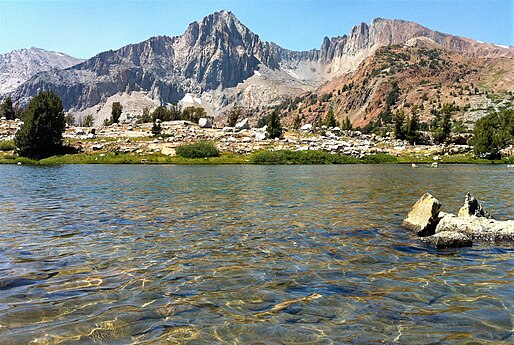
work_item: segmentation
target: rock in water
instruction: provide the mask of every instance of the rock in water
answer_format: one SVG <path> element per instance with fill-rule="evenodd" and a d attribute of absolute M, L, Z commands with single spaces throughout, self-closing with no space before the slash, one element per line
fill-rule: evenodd
<path fill-rule="evenodd" d="M 443 231 L 430 236 L 424 237 L 420 240 L 426 245 L 432 246 L 439 249 L 447 248 L 464 247 L 468 247 L 472 246 L 472 240 L 471 236 L 462 233 L 450 231 Z"/>
<path fill-rule="evenodd" d="M 452 214 L 443 214 L 436 228 L 436 234 L 444 232 L 460 233 L 470 237 L 474 240 L 478 240 L 488 242 L 510 242 L 514 241 L 514 220 L 500 221 L 483 217 L 470 216 L 466 217 L 457 217 Z"/>
<path fill-rule="evenodd" d="M 427 236 L 435 234 L 435 229 L 439 220 L 439 211 L 441 207 L 441 203 L 429 193 L 425 193 L 415 204 L 409 213 L 407 218 L 403 222 L 403 227 L 415 231 L 418 236 Z"/>
<path fill-rule="evenodd" d="M 490 219 L 495 219 L 489 213 L 484 210 L 482 206 L 475 197 L 474 197 L 469 193 L 467 193 L 463 207 L 458 211 L 458 217 L 464 217 L 464 218 L 472 216 L 480 217 L 484 217 Z"/>

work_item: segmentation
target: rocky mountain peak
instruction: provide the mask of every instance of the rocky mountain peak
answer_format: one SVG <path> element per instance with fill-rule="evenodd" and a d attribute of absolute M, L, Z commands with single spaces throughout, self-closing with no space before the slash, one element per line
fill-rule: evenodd
<path fill-rule="evenodd" d="M 69 56 L 63 53 L 50 51 L 35 47 L 30 47 L 32 48 L 15 50 L 5 54 L 0 54 L 0 95 L 9 93 L 15 90 L 16 88 L 35 74 L 54 69 L 63 69 L 77 64 L 84 60 Z"/>
<path fill-rule="evenodd" d="M 14 99 L 30 99 L 40 90 L 55 90 L 62 97 L 65 108 L 79 110 L 91 108 L 120 93 L 142 92 L 154 101 L 165 103 L 178 102 L 188 93 L 204 96 L 219 109 L 235 101 L 239 105 L 245 105 L 240 96 L 248 88 L 253 91 L 246 93 L 253 106 L 267 105 L 276 98 L 315 89 L 348 73 L 354 73 L 362 62 L 381 47 L 391 45 L 421 44 L 430 45 L 432 41 L 437 47 L 470 57 L 482 56 L 491 57 L 510 54 L 508 49 L 430 30 L 418 24 L 406 21 L 376 18 L 370 24 L 362 23 L 353 27 L 350 34 L 331 38 L 325 37 L 320 48 L 302 52 L 288 50 L 273 43 L 265 42 L 237 19 L 233 13 L 223 10 L 211 14 L 198 21 L 189 24 L 183 35 L 173 37 L 159 36 L 115 50 L 101 53 L 83 63 L 62 71 L 42 72 L 17 88 L 13 95 Z"/>

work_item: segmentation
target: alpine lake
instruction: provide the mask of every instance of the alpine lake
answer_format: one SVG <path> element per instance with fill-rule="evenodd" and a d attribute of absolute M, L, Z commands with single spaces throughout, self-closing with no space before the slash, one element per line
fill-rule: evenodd
<path fill-rule="evenodd" d="M 400 226 L 415 201 L 428 190 L 443 203 L 443 211 L 456 213 L 470 191 L 496 219 L 511 219 L 514 213 L 514 170 L 502 165 L 440 165 L 437 169 L 404 165 L 357 165 L 291 166 L 225 165 L 194 166 L 108 165 L 0 166 L 0 344 L 514 344 L 514 245 L 479 244 L 469 248 L 438 250 L 423 246 L 415 235 Z"/>

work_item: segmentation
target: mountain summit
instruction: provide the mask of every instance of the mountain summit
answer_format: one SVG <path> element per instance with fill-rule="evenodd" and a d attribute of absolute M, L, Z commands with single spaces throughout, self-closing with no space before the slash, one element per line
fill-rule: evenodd
<path fill-rule="evenodd" d="M 28 49 L 15 50 L 9 53 L 4 54 L 0 54 L 0 95 L 12 92 L 21 84 L 37 73 L 54 69 L 63 69 L 74 65 L 83 61 L 83 60 L 72 57 L 62 53 L 50 51 L 33 47 Z"/>
<path fill-rule="evenodd" d="M 258 107 L 271 104 L 282 98 L 317 89 L 325 83 L 357 69 L 360 63 L 382 46 L 415 44 L 419 41 L 429 41 L 441 48 L 463 55 L 477 57 L 513 56 L 513 49 L 479 42 L 430 30 L 418 24 L 401 20 L 375 19 L 369 26 L 365 23 L 355 26 L 348 35 L 324 39 L 320 49 L 302 52 L 292 51 L 264 41 L 239 21 L 230 11 L 220 11 L 207 16 L 200 21 L 191 23 L 182 35 L 173 37 L 164 36 L 152 37 L 145 41 L 101 53 L 75 66 L 62 70 L 55 70 L 39 73 L 17 88 L 13 95 L 14 100 L 27 100 L 36 95 L 39 90 L 54 90 L 61 96 L 65 109 L 79 111 L 107 103 L 110 97 L 122 94 L 129 96 L 135 93 L 162 104 L 179 102 L 189 92 L 203 98 L 216 115 L 231 104 L 247 107 Z"/>

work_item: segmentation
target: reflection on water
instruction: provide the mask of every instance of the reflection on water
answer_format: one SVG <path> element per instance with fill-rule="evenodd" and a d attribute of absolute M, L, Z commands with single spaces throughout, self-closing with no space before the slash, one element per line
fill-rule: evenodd
<path fill-rule="evenodd" d="M 353 166 L 82 166 L 36 167 L 0 166 L 0 344 L 139 343 L 315 344 L 424 343 L 467 344 L 476 343 L 507 344 L 514 343 L 514 247 L 479 247 L 439 252 L 426 248 L 398 225 L 413 204 L 426 190 L 432 192 L 449 212 L 457 212 L 466 192 L 474 193 L 498 219 L 512 218 L 514 207 L 514 173 L 503 166 L 444 166 L 439 169 L 361 165 Z"/>

